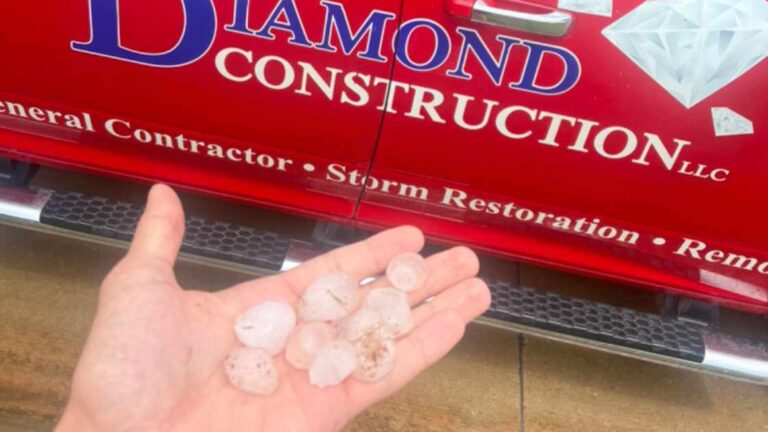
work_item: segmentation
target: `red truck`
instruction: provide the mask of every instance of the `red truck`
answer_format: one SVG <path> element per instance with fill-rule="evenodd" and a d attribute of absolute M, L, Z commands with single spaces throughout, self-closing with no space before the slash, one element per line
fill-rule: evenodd
<path fill-rule="evenodd" d="M 762 0 L 298 0 L 63 0 L 38 2 L 8 2 L 0 7 L 0 152 L 8 169 L 0 200 L 0 214 L 126 240 L 130 235 L 136 208 L 72 192 L 20 189 L 30 164 L 41 164 L 156 182 L 306 215 L 328 222 L 367 229 L 414 223 L 437 241 L 464 244 L 508 258 L 629 283 L 675 296 L 698 310 L 717 306 L 768 315 L 768 151 L 768 26 L 768 2 Z M 530 331 L 639 356 L 765 382 L 768 378 L 766 345 L 732 340 L 705 325 L 586 302 L 493 280 L 494 304 L 488 317 Z M 191 220 L 187 251 L 277 270 L 293 261 L 303 248 L 277 235 L 229 225 L 206 237 L 209 221 Z"/>

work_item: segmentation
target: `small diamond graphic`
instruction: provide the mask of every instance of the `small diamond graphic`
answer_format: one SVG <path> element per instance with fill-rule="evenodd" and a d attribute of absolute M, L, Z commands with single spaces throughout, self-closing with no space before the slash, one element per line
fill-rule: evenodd
<path fill-rule="evenodd" d="M 607 38 L 687 108 L 695 105 L 735 80 L 768 56 L 768 3 L 764 0 L 648 0 L 602 31 Z"/>
<path fill-rule="evenodd" d="M 558 4 L 558 8 L 576 12 L 610 17 L 612 14 L 613 4 L 613 0 L 559 0 Z"/>
<path fill-rule="evenodd" d="M 713 107 L 712 110 L 713 123 L 716 137 L 728 136 L 749 135 L 754 134 L 753 122 L 745 117 L 726 107 Z"/>

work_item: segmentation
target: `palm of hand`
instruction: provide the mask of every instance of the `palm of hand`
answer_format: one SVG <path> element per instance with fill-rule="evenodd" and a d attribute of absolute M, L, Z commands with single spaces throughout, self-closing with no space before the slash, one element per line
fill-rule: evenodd
<path fill-rule="evenodd" d="M 64 431 L 291 431 L 335 431 L 367 407 L 397 391 L 420 372 L 446 354 L 462 337 L 465 324 L 488 308 L 489 294 L 486 285 L 474 277 L 478 270 L 476 255 L 461 247 L 428 258 L 431 275 L 425 287 L 410 295 L 414 304 L 434 295 L 435 299 L 414 309 L 415 331 L 399 342 L 396 369 L 384 380 L 371 384 L 349 379 L 343 385 L 320 390 L 310 385 L 306 371 L 296 371 L 280 356 L 276 361 L 281 383 L 276 393 L 268 397 L 251 396 L 228 384 L 222 364 L 237 343 L 232 327 L 236 318 L 252 306 L 270 298 L 295 303 L 308 283 L 322 275 L 342 271 L 361 279 L 379 273 L 390 259 L 401 252 L 420 250 L 424 239 L 414 227 L 392 230 L 315 259 L 290 272 L 245 283 L 217 293 L 184 291 L 177 283 L 172 269 L 183 234 L 183 214 L 177 197 L 168 187 L 155 187 L 128 255 L 103 282 L 98 313 L 75 375 L 70 403 L 57 430 Z"/>

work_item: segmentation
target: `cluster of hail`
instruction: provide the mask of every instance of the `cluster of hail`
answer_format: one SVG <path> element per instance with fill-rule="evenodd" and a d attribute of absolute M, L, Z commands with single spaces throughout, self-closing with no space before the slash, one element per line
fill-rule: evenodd
<path fill-rule="evenodd" d="M 396 356 L 395 341 L 409 332 L 413 326 L 408 293 L 423 286 L 427 277 L 427 264 L 419 254 L 408 253 L 395 257 L 386 268 L 386 278 L 393 288 L 366 289 L 349 275 L 339 273 L 324 276 L 312 282 L 296 306 L 280 301 L 266 301 L 257 305 L 238 318 L 234 328 L 237 337 L 244 347 L 236 348 L 225 363 L 225 372 L 231 384 L 247 392 L 260 395 L 270 395 L 279 387 L 279 378 L 273 359 L 284 352 L 286 361 L 295 369 L 308 371 L 310 384 L 320 388 L 338 385 L 351 376 L 361 381 L 372 382 L 382 379 L 394 369 Z"/>

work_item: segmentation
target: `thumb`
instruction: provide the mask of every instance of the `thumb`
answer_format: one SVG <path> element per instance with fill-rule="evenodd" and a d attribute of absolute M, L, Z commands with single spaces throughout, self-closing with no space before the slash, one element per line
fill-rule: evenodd
<path fill-rule="evenodd" d="M 172 189 L 166 185 L 158 184 L 150 190 L 145 211 L 138 224 L 128 255 L 131 258 L 153 259 L 162 261 L 173 266 L 180 250 L 185 230 L 185 219 L 180 199 Z"/>

